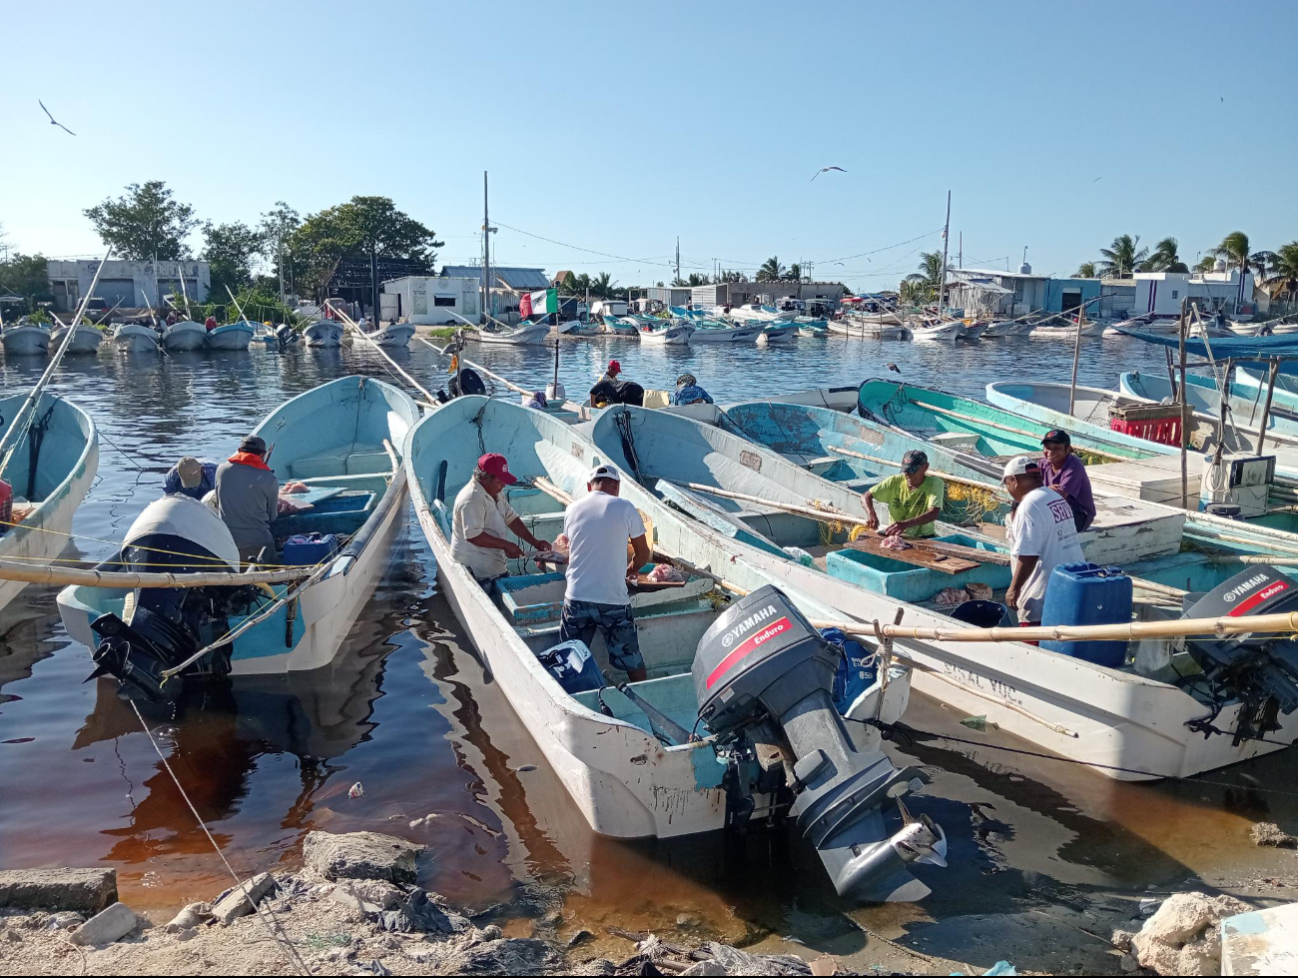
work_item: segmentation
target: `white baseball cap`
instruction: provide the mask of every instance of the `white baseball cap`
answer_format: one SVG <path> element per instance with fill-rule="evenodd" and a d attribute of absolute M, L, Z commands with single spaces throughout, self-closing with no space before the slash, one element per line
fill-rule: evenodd
<path fill-rule="evenodd" d="M 603 464 L 593 468 L 588 478 L 587 482 L 595 482 L 607 479 L 618 482 L 621 480 L 620 474 L 616 468 L 611 465 Z"/>
<path fill-rule="evenodd" d="M 1039 472 L 1040 468 L 1038 461 L 1034 458 L 1027 456 L 1017 456 L 1007 462 L 1003 470 L 1002 479 L 1021 476 L 1030 472 Z"/>

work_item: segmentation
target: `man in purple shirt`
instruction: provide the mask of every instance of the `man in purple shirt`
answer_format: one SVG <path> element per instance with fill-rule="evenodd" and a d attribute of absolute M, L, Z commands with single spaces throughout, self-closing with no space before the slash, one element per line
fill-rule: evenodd
<path fill-rule="evenodd" d="M 1068 501 L 1074 515 L 1076 530 L 1081 533 L 1093 523 L 1096 513 L 1091 484 L 1083 463 L 1072 451 L 1070 434 L 1060 429 L 1052 429 L 1042 438 L 1043 458 L 1040 466 L 1044 485 L 1057 491 Z"/>

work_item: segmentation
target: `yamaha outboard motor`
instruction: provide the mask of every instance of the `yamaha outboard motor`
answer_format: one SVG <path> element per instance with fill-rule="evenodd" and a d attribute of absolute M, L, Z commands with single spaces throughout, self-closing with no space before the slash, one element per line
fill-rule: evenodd
<path fill-rule="evenodd" d="M 1287 635 L 1259 635 L 1239 634 L 1217 639 L 1189 639 L 1186 644 L 1212 689 L 1217 710 L 1235 700 L 1242 704 L 1234 737 L 1235 743 L 1280 729 L 1279 716 L 1293 713 L 1298 707 L 1298 641 Z M 1254 615 L 1298 612 L 1298 582 L 1263 563 L 1241 572 L 1205 595 L 1195 596 L 1183 616 L 1190 618 L 1244 617 Z"/>
<path fill-rule="evenodd" d="M 911 820 L 899 797 L 926 780 L 916 768 L 897 769 L 882 752 L 859 753 L 832 701 L 832 684 L 841 654 L 809 624 L 783 593 L 768 584 L 739 601 L 719 617 L 700 642 L 693 669 L 701 720 L 720 739 L 742 753 L 747 747 L 770 768 L 782 761 L 785 783 L 795 798 L 790 814 L 816 848 L 839 894 L 867 901 L 917 900 L 931 892 L 906 869 L 914 860 L 944 865 L 946 841 L 941 829 L 926 817 Z M 895 799 L 903 818 L 901 828 L 893 833 L 885 827 L 881 808 Z"/>
<path fill-rule="evenodd" d="M 184 688 L 182 677 L 222 678 L 229 674 L 229 646 L 213 650 L 169 682 L 164 681 L 164 671 L 176 667 L 226 633 L 229 614 L 247 609 L 256 592 L 247 585 L 191 588 L 142 588 L 135 590 L 125 615 L 103 614 L 90 625 L 101 641 L 93 656 L 96 668 L 88 680 L 109 674 L 155 701 L 175 701 Z M 225 524 L 205 504 L 180 494 L 163 497 L 146 508 L 128 530 L 118 557 L 99 566 L 110 571 L 166 572 L 180 574 L 208 571 L 238 572 L 239 553 Z"/>

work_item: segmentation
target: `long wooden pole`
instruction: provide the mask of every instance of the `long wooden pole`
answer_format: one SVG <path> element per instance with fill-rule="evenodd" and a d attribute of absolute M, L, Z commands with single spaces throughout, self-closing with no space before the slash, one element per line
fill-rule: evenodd
<path fill-rule="evenodd" d="M 1182 495 L 1182 510 L 1188 510 L 1188 443 L 1189 437 L 1188 426 L 1184 423 L 1186 400 L 1185 386 L 1186 382 L 1186 334 L 1188 326 L 1186 306 L 1187 299 L 1183 298 L 1181 302 L 1181 309 L 1179 325 L 1179 368 L 1180 384 L 1178 392 L 1178 400 L 1182 422 L 1182 434 L 1180 452 Z"/>
<path fill-rule="evenodd" d="M 956 411 L 912 399 L 911 403 L 923 409 L 982 426 L 1035 438 L 1036 436 L 1031 432 L 995 422 L 970 416 Z M 1089 446 L 1081 446 L 1087 451 L 1095 455 L 1117 461 L 1128 462 L 1134 460 L 1130 457 L 1122 456 Z"/>
<path fill-rule="evenodd" d="M 438 404 L 437 398 L 424 387 L 411 375 L 392 359 L 381 346 L 359 328 L 358 324 L 346 313 L 327 302 L 327 304 L 345 325 L 363 340 L 371 345 L 389 364 L 397 373 L 424 396 L 428 406 L 434 406 Z"/>
<path fill-rule="evenodd" d="M 929 474 L 942 478 L 946 481 L 981 489 L 985 489 L 1005 495 L 1003 488 L 992 483 L 958 476 L 936 469 L 930 468 Z M 827 450 L 832 453 L 892 466 L 900 465 L 896 460 L 891 460 L 836 446 L 830 445 Z"/>
<path fill-rule="evenodd" d="M 869 523 L 864 517 L 858 517 L 835 510 L 822 510 L 811 507 L 773 501 L 758 496 L 727 490 L 712 486 L 686 482 L 684 486 L 695 491 L 724 498 L 750 502 L 804 516 L 828 523 L 844 523 L 869 527 Z"/>
<path fill-rule="evenodd" d="M 1073 416 L 1075 412 L 1075 402 L 1080 355 L 1081 341 L 1085 320 L 1085 305 L 1078 309 L 1078 319 L 1074 347 L 1074 353 L 1070 386 L 1069 415 Z"/>
<path fill-rule="evenodd" d="M 114 588 L 187 588 L 213 586 L 231 586 L 284 583 L 309 576 L 316 568 L 310 566 L 294 567 L 271 571 L 258 571 L 243 573 L 219 571 L 207 571 L 183 574 L 155 572 L 128 572 L 102 571 L 89 568 L 40 565 L 24 561 L 0 559 L 0 580 L 64 586 L 75 585 Z"/>
<path fill-rule="evenodd" d="M 1262 455 L 1265 449 L 1266 432 L 1272 405 L 1273 397 L 1279 373 L 1280 363 L 1279 359 L 1273 359 L 1270 366 L 1269 378 L 1265 401 L 1258 429 L 1257 454 Z"/>

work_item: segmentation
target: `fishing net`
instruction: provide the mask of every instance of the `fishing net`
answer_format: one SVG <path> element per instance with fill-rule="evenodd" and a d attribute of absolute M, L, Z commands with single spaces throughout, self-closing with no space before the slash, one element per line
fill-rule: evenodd
<path fill-rule="evenodd" d="M 839 520 L 819 521 L 818 528 L 820 545 L 824 547 L 833 546 L 837 537 L 848 532 L 850 526 L 855 524 L 847 524 Z M 812 508 L 830 515 L 842 515 L 840 511 L 818 499 L 810 499 L 809 504 Z"/>
<path fill-rule="evenodd" d="M 945 499 L 951 511 L 950 516 L 958 522 L 973 523 L 985 522 L 989 516 L 995 515 L 1002 505 L 1002 500 L 995 490 L 951 481 L 945 488 Z"/>

